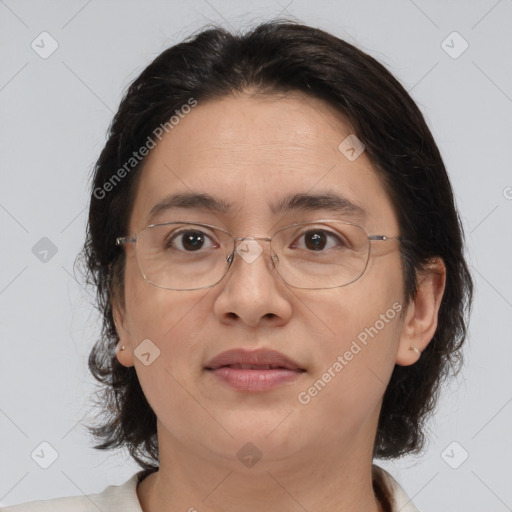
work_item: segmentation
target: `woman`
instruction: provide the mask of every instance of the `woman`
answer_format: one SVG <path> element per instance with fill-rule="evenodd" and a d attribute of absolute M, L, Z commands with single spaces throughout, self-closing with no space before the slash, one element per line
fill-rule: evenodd
<path fill-rule="evenodd" d="M 58 510 L 199 511 L 276 510 L 417 511 L 392 475 L 372 463 L 374 458 L 389 459 L 421 451 L 424 439 L 422 428 L 437 399 L 440 383 L 459 359 L 466 332 L 466 309 L 471 305 L 472 283 L 463 254 L 463 232 L 442 158 L 419 109 L 400 84 L 375 59 L 328 33 L 298 24 L 278 21 L 263 24 L 242 36 L 211 28 L 163 52 L 130 86 L 113 121 L 107 141 L 95 169 L 84 255 L 104 319 L 103 335 L 88 359 L 92 374 L 104 385 L 103 418 L 92 430 L 102 450 L 125 446 L 143 469 L 121 486 L 111 486 L 95 495 L 57 499 L 9 507 L 5 511 Z"/>

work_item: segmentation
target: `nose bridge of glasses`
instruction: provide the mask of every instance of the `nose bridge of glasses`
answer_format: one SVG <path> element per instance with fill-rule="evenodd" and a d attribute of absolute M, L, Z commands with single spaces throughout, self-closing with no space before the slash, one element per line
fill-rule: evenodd
<path fill-rule="evenodd" d="M 233 237 L 235 241 L 254 240 L 271 241 L 271 238 L 267 237 L 257 237 L 250 236 L 246 237 Z"/>
<path fill-rule="evenodd" d="M 247 263 L 253 263 L 262 254 L 266 252 L 264 247 L 258 242 L 271 242 L 272 238 L 270 237 L 256 237 L 252 236 L 242 237 L 233 237 L 234 242 L 233 253 L 228 258 L 228 262 L 232 263 L 235 252 L 243 260 Z M 270 256 L 273 263 L 275 264 L 276 257 L 274 256 L 273 251 L 270 251 Z"/>
<path fill-rule="evenodd" d="M 272 239 L 269 237 L 258 237 L 248 236 L 246 237 L 233 237 L 234 243 L 234 252 L 237 252 L 245 261 L 249 262 L 249 259 L 253 260 L 245 255 L 248 253 L 258 255 L 266 251 L 259 243 L 259 241 L 266 242 L 266 241 L 270 242 Z M 245 244 L 242 242 L 246 242 Z"/>

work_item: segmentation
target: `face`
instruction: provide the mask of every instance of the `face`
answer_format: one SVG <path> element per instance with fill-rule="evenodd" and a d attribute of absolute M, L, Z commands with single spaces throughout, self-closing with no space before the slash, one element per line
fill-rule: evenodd
<path fill-rule="evenodd" d="M 328 457 L 343 450 L 371 450 L 383 393 L 396 361 L 402 327 L 403 278 L 397 241 L 371 242 L 369 263 L 362 277 L 349 285 L 332 289 L 312 290 L 289 287 L 273 271 L 268 242 L 262 241 L 263 253 L 250 263 L 237 255 L 227 275 L 212 288 L 188 291 L 161 290 L 145 281 L 139 269 L 133 244 L 126 244 L 125 305 L 115 305 L 116 323 L 124 351 L 117 354 L 122 365 L 134 366 L 146 398 L 157 416 L 160 452 L 181 450 L 212 461 L 237 463 L 237 451 L 250 441 L 269 461 L 291 461 L 297 454 Z M 364 152 L 357 159 L 349 159 L 338 147 L 352 131 L 324 102 L 297 93 L 279 97 L 242 95 L 198 104 L 151 152 L 146 161 L 131 214 L 129 235 L 136 234 L 149 224 L 179 220 L 217 225 L 238 237 L 268 237 L 286 225 L 323 219 L 356 220 L 349 212 L 334 211 L 321 204 L 314 208 L 274 212 L 271 207 L 293 194 L 335 194 L 363 208 L 365 215 L 356 219 L 369 234 L 399 235 L 398 223 L 390 200 Z M 210 360 L 232 348 L 250 352 L 262 349 L 275 350 L 295 362 L 300 369 L 264 389 L 243 389 L 232 384 L 243 372 L 233 373 L 229 382 L 220 373 L 206 369 Z M 231 207 L 222 212 L 196 206 L 165 209 L 149 218 L 154 206 L 176 193 L 208 194 Z M 137 356 L 137 346 L 151 353 L 149 365 Z"/>

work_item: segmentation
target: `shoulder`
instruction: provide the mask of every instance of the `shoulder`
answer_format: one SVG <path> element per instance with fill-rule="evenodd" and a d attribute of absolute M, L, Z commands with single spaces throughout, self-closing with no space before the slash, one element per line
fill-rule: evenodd
<path fill-rule="evenodd" d="M 124 512 L 142 512 L 137 496 L 136 490 L 140 472 L 135 474 L 122 484 L 117 486 L 112 485 L 107 487 L 100 493 L 86 495 L 56 498 L 54 499 L 34 501 L 6 507 L 0 507 L 0 512 L 98 512 L 99 509 L 103 512 L 112 512 L 120 510 Z"/>
<path fill-rule="evenodd" d="M 374 482 L 377 481 L 380 486 L 384 487 L 383 491 L 385 494 L 387 499 L 390 503 L 391 508 L 391 512 L 419 512 L 398 482 L 394 479 L 392 475 L 379 466 L 373 465 L 373 474 Z"/>

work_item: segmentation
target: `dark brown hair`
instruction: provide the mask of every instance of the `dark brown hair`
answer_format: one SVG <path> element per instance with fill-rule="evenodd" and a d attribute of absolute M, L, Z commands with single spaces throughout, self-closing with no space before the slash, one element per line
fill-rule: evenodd
<path fill-rule="evenodd" d="M 374 457 L 393 458 L 421 451 L 424 445 L 423 425 L 435 407 L 443 380 L 452 372 L 456 375 L 462 361 L 460 348 L 466 337 L 466 318 L 471 306 L 473 284 L 463 254 L 463 230 L 455 205 L 451 186 L 440 153 L 420 111 L 405 89 L 379 62 L 350 44 L 321 30 L 290 21 L 274 20 L 260 25 L 244 34 L 233 34 L 221 28 L 209 28 L 161 53 L 129 87 L 110 126 L 108 138 L 94 169 L 87 235 L 82 255 L 89 280 L 97 289 L 97 304 L 103 319 L 102 334 L 92 350 L 89 359 L 90 371 L 101 384 L 99 402 L 104 414 L 97 425 L 88 427 L 99 442 L 94 448 L 103 449 L 126 447 L 142 468 L 158 468 L 158 449 L 156 433 L 156 418 L 141 389 L 134 367 L 126 368 L 119 363 L 115 354 L 118 338 L 113 320 L 111 302 L 114 297 L 123 302 L 124 253 L 114 242 L 116 237 L 126 234 L 143 159 L 130 169 L 125 166 L 135 151 L 144 146 L 157 127 L 165 123 L 193 98 L 199 102 L 253 89 L 262 94 L 279 92 L 300 91 L 324 101 L 349 120 L 356 135 L 366 145 L 366 152 L 390 196 L 397 215 L 402 236 L 401 251 L 405 296 L 404 308 L 415 295 L 418 276 L 436 256 L 443 259 L 447 272 L 446 286 L 439 313 L 436 334 L 416 364 L 395 367 L 384 396 L 374 447 Z M 116 173 L 123 179 L 111 180 Z"/>

